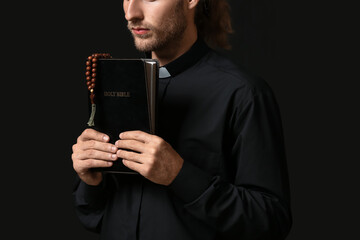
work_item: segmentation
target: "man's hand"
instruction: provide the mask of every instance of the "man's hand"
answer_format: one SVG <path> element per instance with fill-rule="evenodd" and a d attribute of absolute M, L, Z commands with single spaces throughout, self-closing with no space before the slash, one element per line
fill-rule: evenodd
<path fill-rule="evenodd" d="M 117 152 L 117 156 L 123 159 L 123 164 L 129 168 L 139 173 L 146 178 L 155 183 L 168 186 L 175 178 L 181 169 L 183 164 L 183 160 L 175 150 L 166 142 L 160 137 L 140 131 L 128 131 L 120 134 L 120 139 L 115 144 L 119 149 Z M 131 150 L 133 151 L 126 151 Z"/>
<path fill-rule="evenodd" d="M 73 153 L 72 155 L 73 167 L 79 176 L 86 184 L 91 185 L 99 185 L 102 180 L 102 173 L 93 171 L 92 172 L 91 168 L 102 167 L 110 167 L 117 158 L 116 153 L 118 149 L 115 145 L 108 143 L 109 137 L 105 134 L 99 132 L 92 129 L 87 129 L 77 138 L 77 143 L 73 145 Z"/>

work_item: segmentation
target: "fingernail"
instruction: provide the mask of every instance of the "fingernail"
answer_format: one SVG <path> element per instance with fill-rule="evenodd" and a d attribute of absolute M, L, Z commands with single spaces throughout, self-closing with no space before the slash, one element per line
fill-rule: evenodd
<path fill-rule="evenodd" d="M 120 139 L 122 138 L 123 134 L 124 133 L 120 133 L 119 135 Z"/>
<path fill-rule="evenodd" d="M 106 135 L 104 135 L 103 138 L 104 141 L 108 141 L 109 139 L 110 138 Z"/>
<path fill-rule="evenodd" d="M 117 157 L 117 155 L 116 154 L 112 154 L 111 157 L 112 159 L 116 159 Z"/>
<path fill-rule="evenodd" d="M 117 149 L 115 146 L 112 146 L 111 149 L 114 153 Z"/>

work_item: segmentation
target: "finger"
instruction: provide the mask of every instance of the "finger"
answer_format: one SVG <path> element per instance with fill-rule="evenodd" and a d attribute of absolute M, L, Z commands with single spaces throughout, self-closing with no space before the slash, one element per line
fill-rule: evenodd
<path fill-rule="evenodd" d="M 120 158 L 135 162 L 140 163 L 140 164 L 144 163 L 144 160 L 142 159 L 142 155 L 138 153 L 133 152 L 124 150 L 118 150 L 117 153 L 117 157 Z"/>
<path fill-rule="evenodd" d="M 92 149 L 88 149 L 90 150 L 80 151 L 80 152 L 76 154 L 75 158 L 81 160 L 87 160 L 91 159 L 100 160 L 114 161 L 117 160 L 117 155 L 114 153 L 109 153 L 96 150 Z"/>
<path fill-rule="evenodd" d="M 115 152 L 119 149 L 114 145 L 109 143 L 105 143 L 94 140 L 91 140 L 83 142 L 82 147 L 83 150 L 86 150 L 93 149 L 105 152 L 113 153 L 117 153 Z"/>
<path fill-rule="evenodd" d="M 152 135 L 142 131 L 128 131 L 120 133 L 119 137 L 123 140 L 135 140 L 140 141 L 146 143 L 150 142 L 154 135 Z"/>
<path fill-rule="evenodd" d="M 89 159 L 85 161 L 78 161 L 77 164 L 76 168 L 81 171 L 82 170 L 86 170 L 92 168 L 107 167 L 111 167 L 113 164 L 113 162 L 105 161 L 94 159 Z"/>
<path fill-rule="evenodd" d="M 124 165 L 130 169 L 135 171 L 141 174 L 142 174 L 142 164 L 135 162 L 124 159 L 122 161 Z"/>
<path fill-rule="evenodd" d="M 144 143 L 136 140 L 119 140 L 115 143 L 116 147 L 123 149 L 127 149 L 142 153 L 144 150 Z"/>
<path fill-rule="evenodd" d="M 96 140 L 99 141 L 103 142 L 107 142 L 111 139 L 106 134 L 102 133 L 90 128 L 87 129 L 86 128 L 80 136 L 79 135 L 78 141 Z"/>

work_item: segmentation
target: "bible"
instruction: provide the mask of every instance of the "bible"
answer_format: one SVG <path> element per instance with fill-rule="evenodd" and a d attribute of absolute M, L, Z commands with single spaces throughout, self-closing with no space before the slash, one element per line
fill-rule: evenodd
<path fill-rule="evenodd" d="M 124 131 L 139 130 L 152 134 L 155 134 L 156 122 L 156 98 L 159 72 L 158 61 L 151 59 L 122 59 L 104 58 L 100 57 L 90 59 L 90 69 L 87 61 L 87 71 L 91 70 L 87 75 L 89 94 L 89 110 L 90 114 L 88 126 L 100 132 L 107 134 L 110 138 L 110 143 L 115 143 L 119 138 L 119 134 Z M 115 173 L 137 174 L 136 172 L 126 167 L 122 163 L 121 159 L 117 159 L 110 168 L 96 168 L 95 171 L 101 171 Z"/>

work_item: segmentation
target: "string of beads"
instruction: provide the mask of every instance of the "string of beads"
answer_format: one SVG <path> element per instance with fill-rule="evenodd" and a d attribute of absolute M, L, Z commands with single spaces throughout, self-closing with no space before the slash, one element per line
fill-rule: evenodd
<path fill-rule="evenodd" d="M 95 95 L 94 91 L 96 80 L 97 73 L 97 69 L 98 59 L 107 59 L 112 58 L 110 54 L 108 53 L 95 53 L 93 54 L 87 58 L 86 65 L 86 74 L 85 72 L 86 78 L 86 83 L 87 87 L 90 92 L 90 96 L 91 104 L 95 104 L 94 101 Z"/>

